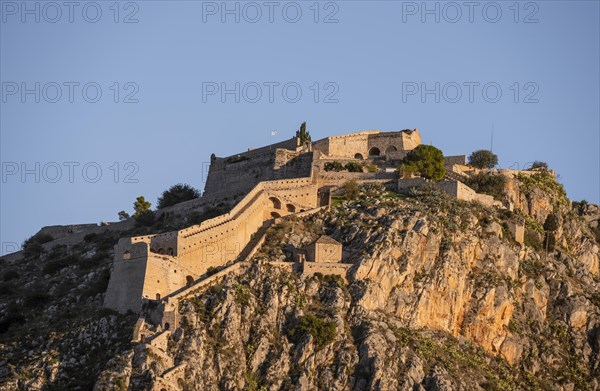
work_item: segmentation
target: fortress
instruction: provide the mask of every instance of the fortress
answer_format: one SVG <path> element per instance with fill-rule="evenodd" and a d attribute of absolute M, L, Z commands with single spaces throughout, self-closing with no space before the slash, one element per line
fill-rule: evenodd
<path fill-rule="evenodd" d="M 252 241 L 273 220 L 290 214 L 309 213 L 329 205 L 331 190 L 349 180 L 394 183 L 398 175 L 394 170 L 368 173 L 328 172 L 323 169 L 326 163 L 336 161 L 377 162 L 383 167 L 393 168 L 395 163 L 422 142 L 417 129 L 392 132 L 369 131 L 325 138 L 314 142 L 301 143 L 300 137 L 220 159 L 212 154 L 204 194 L 196 203 L 208 202 L 234 196 L 242 198 L 230 212 L 179 231 L 120 239 L 115 248 L 114 264 L 105 298 L 105 306 L 123 312 L 130 311 L 141 312 L 143 301 L 163 301 L 184 290 L 193 288 L 201 277 L 205 277 L 208 270 L 241 261 L 240 257 L 252 251 Z"/>
<path fill-rule="evenodd" d="M 216 284 L 229 275 L 243 273 L 254 263 L 266 263 L 272 266 L 304 274 L 338 275 L 348 282 L 348 270 L 355 265 L 345 258 L 343 244 L 323 234 L 303 249 L 293 249 L 291 260 L 257 260 L 254 256 L 263 244 L 269 227 L 291 216 L 300 219 L 330 207 L 332 195 L 350 179 L 359 183 L 377 183 L 393 191 L 403 192 L 426 185 L 432 185 L 458 199 L 478 202 L 490 207 L 522 208 L 518 186 L 511 181 L 516 174 L 533 175 L 536 171 L 497 170 L 508 179 L 506 190 L 509 202 L 503 205 L 488 195 L 479 194 L 465 184 L 465 179 L 481 170 L 466 165 L 466 156 L 444 156 L 445 178 L 438 183 L 411 176 L 401 176 L 397 168 L 402 159 L 422 142 L 418 129 L 393 132 L 368 131 L 324 138 L 314 142 L 298 136 L 285 141 L 226 157 L 211 156 L 205 188 L 202 197 L 167 207 L 156 212 L 161 217 L 173 214 L 186 218 L 194 213 L 215 211 L 215 207 L 226 205 L 231 207 L 228 212 L 176 231 L 120 239 L 114 247 L 114 260 L 104 300 L 104 306 L 122 313 L 131 311 L 139 315 L 133 334 L 132 342 L 137 343 L 147 363 L 157 359 L 167 369 L 155 377 L 152 390 L 173 391 L 180 389 L 178 382 L 185 370 L 185 363 L 177 364 L 167 352 L 171 331 L 180 325 L 179 302 Z M 87 224 L 45 227 L 39 232 L 54 238 L 42 246 L 47 252 L 55 245 L 71 246 L 83 242 L 87 235 L 106 232 L 120 232 L 134 227 L 135 219 L 128 219 L 117 223 Z M 523 243 L 524 229 L 520 222 L 508 222 L 508 229 L 517 243 Z M 1 258 L 14 263 L 24 255 L 22 251 Z"/>
<path fill-rule="evenodd" d="M 332 192 L 351 179 L 359 183 L 379 183 L 391 190 L 402 191 L 432 183 L 422 178 L 400 178 L 396 168 L 409 151 L 421 144 L 421 138 L 418 129 L 393 132 L 367 131 L 302 142 L 300 137 L 226 157 L 211 156 L 203 197 L 172 206 L 184 215 L 229 199 L 235 205 L 229 212 L 177 231 L 144 236 L 121 238 L 115 246 L 113 267 L 104 301 L 105 306 L 123 313 L 129 311 L 139 313 L 146 308 L 144 321 L 160 325 L 163 331 L 179 323 L 177 310 L 179 301 L 213 284 L 230 273 L 240 273 L 249 266 L 253 256 L 262 245 L 268 227 L 289 215 L 306 216 L 329 206 Z M 352 264 L 343 262 L 341 244 L 328 237 L 322 237 L 292 262 L 269 262 L 273 265 L 306 274 L 337 274 L 344 278 Z M 461 182 L 473 168 L 466 166 L 466 156 L 446 156 L 445 160 L 446 178 L 433 185 L 459 199 L 479 202 L 489 206 L 502 206 L 489 195 L 479 194 Z M 522 227 L 516 226 L 511 228 L 517 242 L 522 242 Z M 332 165 L 348 167 L 349 162 L 356 170 L 331 170 Z"/>

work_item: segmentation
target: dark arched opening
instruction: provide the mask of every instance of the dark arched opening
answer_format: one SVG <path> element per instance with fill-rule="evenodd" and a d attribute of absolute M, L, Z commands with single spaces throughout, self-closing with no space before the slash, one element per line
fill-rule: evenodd
<path fill-rule="evenodd" d="M 186 277 L 186 286 L 188 286 L 188 287 L 192 285 L 194 281 L 193 277 L 189 275 L 187 276 Z"/>
<path fill-rule="evenodd" d="M 279 213 L 275 212 L 271 212 L 271 217 L 275 219 L 278 218 L 282 217 L 281 216 Z"/>
<path fill-rule="evenodd" d="M 380 156 L 380 150 L 376 147 L 374 147 L 369 150 L 369 156 Z"/>
<path fill-rule="evenodd" d="M 164 325 L 164 330 L 169 330 L 170 326 L 170 325 L 167 321 Z"/>
<path fill-rule="evenodd" d="M 357 152 L 354 156 L 355 159 L 363 160 L 364 158 L 362 154 L 358 153 Z"/>
<path fill-rule="evenodd" d="M 281 204 L 280 200 L 275 197 L 270 197 L 269 200 L 271 201 L 273 209 L 281 209 Z"/>
<path fill-rule="evenodd" d="M 397 150 L 397 148 L 395 146 L 391 145 L 387 147 L 385 153 L 388 154 L 392 152 L 396 152 Z"/>
<path fill-rule="evenodd" d="M 291 204 L 287 204 L 286 207 L 287 211 L 291 213 L 295 213 L 296 209 L 294 205 Z"/>
<path fill-rule="evenodd" d="M 168 248 L 166 253 L 169 255 L 172 255 L 170 256 L 174 255 L 174 251 L 172 247 L 171 247 L 169 248 Z"/>
<path fill-rule="evenodd" d="M 130 259 L 131 257 L 131 256 L 130 252 L 126 250 L 127 251 L 124 251 L 123 255 L 123 259 L 126 260 Z"/>
<path fill-rule="evenodd" d="M 164 248 L 159 248 L 158 251 L 159 254 L 165 254 L 165 252 Z"/>
<path fill-rule="evenodd" d="M 161 296 L 158 292 L 156 295 L 156 300 L 160 300 L 161 298 Z"/>

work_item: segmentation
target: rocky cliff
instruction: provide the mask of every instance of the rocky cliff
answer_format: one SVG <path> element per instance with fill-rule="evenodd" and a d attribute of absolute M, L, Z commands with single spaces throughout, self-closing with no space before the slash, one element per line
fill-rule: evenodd
<path fill-rule="evenodd" d="M 154 350 L 143 344 L 127 344 L 136 317 L 97 312 L 101 293 L 92 298 L 76 293 L 110 264 L 108 260 L 89 277 L 83 277 L 82 287 L 68 290 L 66 308 L 88 308 L 73 320 L 56 339 L 33 337 L 42 330 L 16 335 L 25 325 L 9 326 L 3 335 L 2 385 L 7 389 L 49 389 L 56 387 L 108 389 L 260 390 L 600 390 L 600 292 L 598 214 L 597 206 L 567 201 L 562 187 L 546 174 L 515 178 L 508 182 L 501 201 L 515 205 L 515 210 L 487 209 L 478 204 L 457 201 L 430 188 L 404 196 L 368 185 L 356 197 L 338 196 L 330 209 L 303 219 L 290 218 L 270 228 L 264 245 L 254 258 L 255 263 L 246 273 L 231 277 L 180 303 L 181 327 L 157 334 L 162 348 Z M 305 246 L 321 234 L 328 234 L 344 245 L 344 262 L 354 263 L 346 284 L 338 276 L 301 276 L 269 262 L 291 261 L 295 249 Z M 526 225 L 525 244 L 516 243 L 509 227 L 516 221 Z M 39 327 L 52 320 L 53 307 L 42 303 L 37 308 Z M 83 246 L 91 252 L 94 243 Z"/>

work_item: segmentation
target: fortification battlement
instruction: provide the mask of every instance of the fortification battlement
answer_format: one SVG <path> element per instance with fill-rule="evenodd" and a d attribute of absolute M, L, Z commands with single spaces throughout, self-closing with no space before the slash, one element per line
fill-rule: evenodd
<path fill-rule="evenodd" d="M 327 139 L 337 139 L 350 138 L 359 136 L 379 134 L 382 133 L 380 130 L 370 130 L 366 131 L 362 131 L 350 133 L 348 133 L 340 135 L 329 136 L 325 138 L 316 141 L 316 142 Z M 384 132 L 387 133 L 396 133 L 394 132 Z"/>
<path fill-rule="evenodd" d="M 421 138 L 417 129 L 412 130 L 405 130 L 394 132 L 383 132 L 377 131 L 361 132 L 338 136 L 328 137 L 312 143 L 312 149 L 316 151 L 320 151 L 323 155 L 331 157 L 362 159 L 382 157 L 386 157 L 386 159 L 397 160 L 403 158 L 407 152 L 417 147 L 421 142 Z"/>
<path fill-rule="evenodd" d="M 310 191 L 307 187 L 311 186 L 313 182 L 312 178 L 308 178 L 284 180 L 277 180 L 259 183 L 229 212 L 183 229 L 178 231 L 173 231 L 165 233 L 125 238 L 119 239 L 119 251 L 115 254 L 121 254 L 120 261 L 127 247 L 140 243 L 148 245 L 151 252 L 163 253 L 159 249 L 165 250 L 165 255 L 177 255 L 175 252 L 179 240 L 186 239 L 220 226 L 226 223 L 236 220 L 243 211 L 251 205 L 253 201 L 263 192 L 276 191 L 289 191 L 303 189 L 306 196 L 310 196 Z M 294 200 L 290 200 L 286 194 L 279 195 L 279 197 L 286 200 L 288 206 L 299 207 Z"/>
<path fill-rule="evenodd" d="M 342 135 L 328 137 L 306 144 L 301 143 L 298 137 L 226 157 L 217 157 L 212 154 L 203 196 L 213 198 L 230 194 L 244 194 L 248 192 L 259 182 L 280 179 L 302 178 L 310 176 L 313 162 L 325 158 L 367 159 L 378 158 L 384 158 L 388 160 L 398 160 L 403 158 L 407 152 L 413 149 L 421 143 L 421 139 L 418 129 L 389 132 L 382 132 L 378 130 L 364 131 Z"/>

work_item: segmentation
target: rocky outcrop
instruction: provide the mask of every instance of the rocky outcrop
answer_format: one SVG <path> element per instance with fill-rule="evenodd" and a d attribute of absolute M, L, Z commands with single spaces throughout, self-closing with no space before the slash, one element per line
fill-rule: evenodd
<path fill-rule="evenodd" d="M 244 273 L 181 303 L 182 329 L 170 339 L 168 352 L 175 366 L 186 364 L 172 384 L 177 389 L 222 389 L 371 390 L 422 389 L 426 390 L 485 389 L 597 389 L 600 316 L 597 273 L 598 247 L 586 226 L 565 210 L 557 238 L 569 243 L 569 251 L 561 248 L 548 254 L 512 241 L 504 221 L 512 216 L 500 210 L 490 211 L 476 205 L 457 202 L 437 193 L 401 200 L 387 201 L 383 192 L 371 191 L 361 201 L 344 202 L 328 212 L 271 228 L 261 251 L 254 258 L 261 260 L 291 261 L 290 248 L 298 248 L 325 232 L 344 244 L 344 260 L 355 263 L 349 274 L 350 285 L 344 286 L 325 276 L 301 277 L 263 261 Z M 321 321 L 335 325 L 335 337 L 322 343 L 322 324 L 297 336 L 298 326 L 313 313 Z M 162 381 L 155 374 L 169 369 L 146 370 L 144 388 Z M 160 364 L 152 359 L 136 371 Z M 521 211 L 526 218 L 543 218 L 543 212 L 530 216 Z"/>
<path fill-rule="evenodd" d="M 431 189 L 400 197 L 376 187 L 365 187 L 356 200 L 337 199 L 335 207 L 303 218 L 290 218 L 267 229 L 264 243 L 243 273 L 229 274 L 202 289 L 194 290 L 178 304 L 179 327 L 162 331 L 161 326 L 138 322 L 134 344 L 121 343 L 115 330 L 131 331 L 135 322 L 110 313 L 89 324 L 85 332 L 61 334 L 63 348 L 54 362 L 38 366 L 14 351 L 8 362 L 0 362 L 1 386 L 34 389 L 49 385 L 71 387 L 78 376 L 67 370 L 70 360 L 84 358 L 85 365 L 73 364 L 75 369 L 96 368 L 92 373 L 95 390 L 127 389 L 132 390 L 465 390 L 493 389 L 596 390 L 600 389 L 600 304 L 599 247 L 587 210 L 573 209 L 552 191 L 535 192 L 533 183 L 517 182 L 525 200 L 513 212 L 457 201 Z M 294 249 L 301 248 L 324 233 L 343 244 L 343 261 L 353 264 L 346 284 L 335 276 L 301 276 L 280 265 L 292 260 Z M 549 213 L 557 215 L 559 228 L 553 232 L 556 248 L 547 250 L 531 240 L 531 232 L 538 232 Z M 524 245 L 514 241 L 507 223 L 517 218 L 525 220 L 528 231 Z M 111 347 L 113 351 L 94 366 L 88 347 Z M 29 348 L 34 356 L 60 344 L 44 340 Z M 17 373 L 25 368 L 37 374 L 24 382 Z M 102 300 L 99 294 L 86 305 Z"/>

